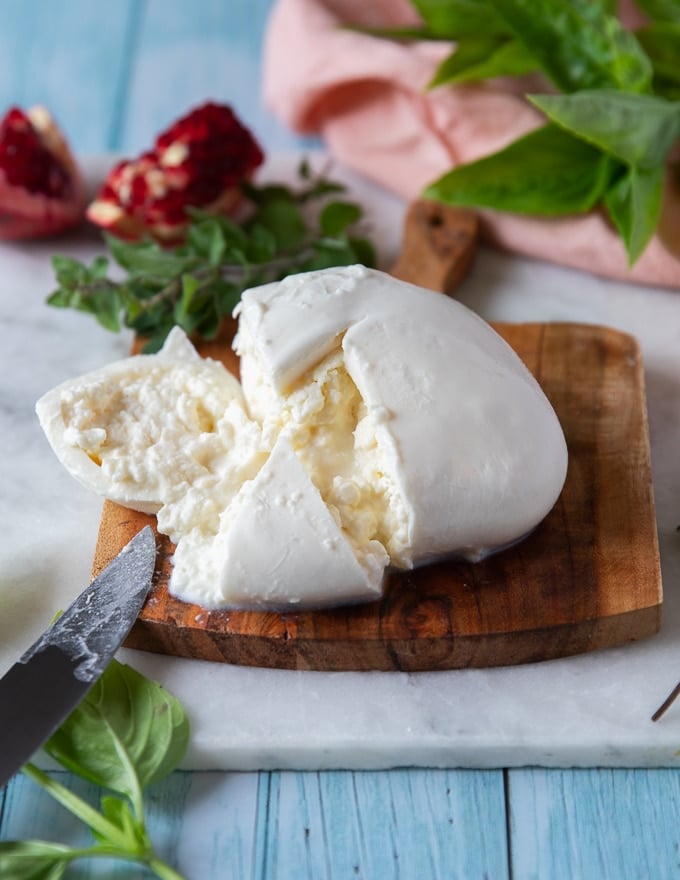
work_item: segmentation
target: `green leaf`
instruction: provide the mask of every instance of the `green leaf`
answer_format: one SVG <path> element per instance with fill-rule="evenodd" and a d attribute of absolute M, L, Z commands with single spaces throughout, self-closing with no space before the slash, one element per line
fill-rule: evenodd
<path fill-rule="evenodd" d="M 140 335 L 148 337 L 142 347 L 142 353 L 147 354 L 153 354 L 158 352 L 162 348 L 165 341 L 174 324 L 170 323 L 166 325 L 159 324 L 155 329 L 144 332 L 140 332 Z"/>
<path fill-rule="evenodd" d="M 305 237 L 306 226 L 301 213 L 299 207 L 288 199 L 277 198 L 261 203 L 256 216 L 256 222 L 268 230 L 276 241 L 278 249 L 282 251 L 292 250 L 298 246 Z"/>
<path fill-rule="evenodd" d="M 529 73 L 537 69 L 537 64 L 534 58 L 522 44 L 512 39 L 501 42 L 482 36 L 478 38 L 466 40 L 439 65 L 428 87 L 432 88 L 447 84 L 463 83 L 503 76 L 517 76 Z"/>
<path fill-rule="evenodd" d="M 252 221 L 248 226 L 250 237 L 247 250 L 247 255 L 250 262 L 262 263 L 271 260 L 275 257 L 277 250 L 277 241 L 273 234 L 265 227 L 256 221 Z"/>
<path fill-rule="evenodd" d="M 178 267 L 172 267 L 172 274 L 180 274 L 188 268 L 193 268 L 201 262 L 207 262 L 212 266 L 217 266 L 226 259 L 227 251 L 234 246 L 243 247 L 247 240 L 246 233 L 226 216 L 207 214 L 203 212 L 191 210 L 192 221 L 189 225 L 186 245 L 176 249 L 177 253 L 188 258 L 192 256 L 197 259 L 193 262 L 189 261 L 184 265 L 178 264 L 179 270 L 175 271 Z"/>
<path fill-rule="evenodd" d="M 196 293 L 200 286 L 200 281 L 195 276 L 188 274 L 184 274 L 181 279 L 182 285 L 182 293 L 174 308 L 174 318 L 176 323 L 191 332 L 193 327 L 187 327 L 186 322 L 193 309 Z"/>
<path fill-rule="evenodd" d="M 558 125 L 626 163 L 648 168 L 663 164 L 668 153 L 680 134 L 680 105 L 655 96 L 604 90 L 578 92 L 571 95 L 528 95 L 529 100 Z"/>
<path fill-rule="evenodd" d="M 503 20 L 497 13 L 492 2 L 485 0 L 433 0 L 412 0 L 413 4 L 424 22 L 428 33 L 434 37 L 457 40 L 467 37 L 477 37 L 481 34 L 488 36 L 507 36 L 508 29 Z"/>
<path fill-rule="evenodd" d="M 63 255 L 56 254 L 52 258 L 52 267 L 57 277 L 65 283 L 73 278 L 78 277 L 84 268 L 82 264 L 74 259 Z"/>
<path fill-rule="evenodd" d="M 226 246 L 226 236 L 221 224 L 216 222 L 210 222 L 206 219 L 189 225 L 187 239 L 187 246 L 197 255 L 208 261 L 212 265 L 217 265 L 221 262 Z"/>
<path fill-rule="evenodd" d="M 680 22 L 680 0 L 636 0 L 637 5 L 653 20 L 661 22 Z"/>
<path fill-rule="evenodd" d="M 45 750 L 65 767 L 91 781 L 128 797 L 138 808 L 141 789 L 169 774 L 183 757 L 188 741 L 188 722 L 178 701 L 166 691 L 131 668 L 113 660 L 103 675 L 61 727 L 46 743 Z"/>
<path fill-rule="evenodd" d="M 205 339 L 210 340 L 215 338 L 220 328 L 220 314 L 212 307 L 205 310 L 196 326 L 197 332 Z"/>
<path fill-rule="evenodd" d="M 514 142 L 503 150 L 472 163 L 457 167 L 426 188 L 424 196 L 450 204 L 468 207 L 485 207 L 515 213 L 554 216 L 588 211 L 602 198 L 614 170 L 610 159 L 598 149 L 574 137 L 557 126 L 549 124 Z"/>
<path fill-rule="evenodd" d="M 248 199 L 256 205 L 260 205 L 268 202 L 277 201 L 283 201 L 294 202 L 295 198 L 289 187 L 283 184 L 277 183 L 258 185 L 249 181 L 241 181 L 241 188 Z"/>
<path fill-rule="evenodd" d="M 655 92 L 660 96 L 662 96 L 669 100 L 676 101 L 680 101 L 680 83 L 673 80 L 666 79 L 662 77 L 655 78 Z"/>
<path fill-rule="evenodd" d="M 300 204 L 304 204 L 309 201 L 321 199 L 326 196 L 336 194 L 340 194 L 346 192 L 346 188 L 343 184 L 323 178 L 311 181 L 308 188 L 300 192 L 297 200 Z"/>
<path fill-rule="evenodd" d="M 377 265 L 377 256 L 375 248 L 372 242 L 366 238 L 349 236 L 348 243 L 351 249 L 351 255 L 348 264 L 355 263 L 359 263 L 368 267 L 373 267 Z"/>
<path fill-rule="evenodd" d="M 123 241 L 108 234 L 105 237 L 110 251 L 115 261 L 132 275 L 148 275 L 164 277 L 174 276 L 188 270 L 195 262 L 195 256 L 183 254 L 179 249 L 174 250 L 164 249 L 154 242 L 145 241 L 132 243 Z"/>
<path fill-rule="evenodd" d="M 165 880 L 181 880 L 180 875 L 155 855 L 144 821 L 142 789 L 172 771 L 185 752 L 189 727 L 179 703 L 156 684 L 113 660 L 103 675 L 45 746 L 46 751 L 69 770 L 117 793 L 123 797 L 103 796 L 100 811 L 55 778 L 28 762 L 22 769 L 23 773 L 90 828 L 98 844 L 78 849 L 42 841 L 0 843 L 0 876 L 21 880 L 59 880 L 70 862 L 81 857 L 103 856 L 139 861 Z"/>
<path fill-rule="evenodd" d="M 658 90 L 658 80 L 676 84 L 680 84 L 680 19 L 675 23 L 662 23 L 652 24 L 635 32 L 636 37 L 650 58 L 653 66 L 655 77 L 655 90 Z"/>
<path fill-rule="evenodd" d="M 350 226 L 358 221 L 362 214 L 361 208 L 357 204 L 346 202 L 334 201 L 329 203 L 323 208 L 320 218 L 320 227 L 323 235 L 332 237 L 341 235 Z"/>
<path fill-rule="evenodd" d="M 534 57 L 547 77 L 562 91 L 570 92 L 582 89 L 605 88 L 613 87 L 636 92 L 645 92 L 651 89 L 651 63 L 635 38 L 604 5 L 586 0 L 491 0 L 492 4 L 514 35 Z"/>
<path fill-rule="evenodd" d="M 67 291 L 75 291 L 85 285 L 98 283 L 106 279 L 109 262 L 107 258 L 102 256 L 96 257 L 89 266 L 68 257 L 55 254 L 52 258 L 52 265 L 58 284 Z"/>
<path fill-rule="evenodd" d="M 59 880 L 63 877 L 74 852 L 70 847 L 56 843 L 34 840 L 12 842 L 0 842 L 0 877 L 10 880 Z"/>
<path fill-rule="evenodd" d="M 123 305 L 118 286 L 105 280 L 92 282 L 85 280 L 82 287 L 61 287 L 52 293 L 47 300 L 48 304 L 61 308 L 68 307 L 93 315 L 106 329 L 116 332 L 120 329 L 120 312 Z"/>
<path fill-rule="evenodd" d="M 655 231 L 661 212 L 663 193 L 664 167 L 642 169 L 633 167 L 612 186 L 605 196 L 605 204 L 611 219 L 622 238 L 626 247 L 630 266 L 634 263 L 642 253 Z"/>
<path fill-rule="evenodd" d="M 222 316 L 230 315 L 240 300 L 241 291 L 238 285 L 224 281 L 220 281 L 216 283 L 216 298 L 215 298 L 217 313 Z"/>
<path fill-rule="evenodd" d="M 427 26 L 381 27 L 377 27 L 349 24 L 351 25 L 342 25 L 343 29 L 349 30 L 354 32 L 396 41 L 433 40 L 448 40 L 449 38 L 430 30 Z"/>
<path fill-rule="evenodd" d="M 300 271 L 312 271 L 319 270 L 341 265 L 348 265 L 355 262 L 349 254 L 347 248 L 341 248 L 337 242 L 332 245 L 321 241 L 316 241 L 312 247 L 312 253 L 299 268 Z"/>
<path fill-rule="evenodd" d="M 143 823 L 133 814 L 128 801 L 112 796 L 104 796 L 101 800 L 101 810 L 103 815 L 119 829 L 128 840 L 127 850 L 131 853 L 138 852 L 142 857 L 150 849 L 151 845 Z M 104 844 L 108 843 L 108 838 L 94 834 Z"/>

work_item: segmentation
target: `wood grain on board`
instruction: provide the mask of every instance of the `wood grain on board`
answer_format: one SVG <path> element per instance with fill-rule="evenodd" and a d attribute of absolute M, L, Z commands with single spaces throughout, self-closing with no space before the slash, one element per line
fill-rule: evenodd
<path fill-rule="evenodd" d="M 131 648 L 230 663 L 300 669 L 427 670 L 508 665 L 550 659 L 617 645 L 655 634 L 661 623 L 661 587 L 642 366 L 638 345 L 632 337 L 604 327 L 556 323 L 542 324 L 495 325 L 539 380 L 560 418 L 570 451 L 566 485 L 553 510 L 532 534 L 516 546 L 477 564 L 453 560 L 390 576 L 382 599 L 377 603 L 318 612 L 290 613 L 212 611 L 174 599 L 167 591 L 172 544 L 159 535 L 158 579 L 126 643 Z M 105 501 L 94 567 L 98 572 L 141 527 L 154 519 Z M 224 352 L 232 369 L 235 363 L 225 342 L 204 347 L 212 356 Z"/>

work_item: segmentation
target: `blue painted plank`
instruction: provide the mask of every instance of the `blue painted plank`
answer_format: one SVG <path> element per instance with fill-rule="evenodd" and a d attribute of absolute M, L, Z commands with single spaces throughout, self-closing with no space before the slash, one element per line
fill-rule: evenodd
<path fill-rule="evenodd" d="M 258 813 L 266 802 L 266 793 L 269 774 L 201 772 L 172 775 L 184 775 L 188 782 L 187 794 L 177 821 L 167 822 L 164 829 L 162 823 L 153 826 L 160 840 L 163 834 L 176 836 L 176 866 L 188 880 L 221 880 L 225 878 L 259 878 L 262 860 L 256 845 L 258 821 Z"/>
<path fill-rule="evenodd" d="M 53 112 L 75 152 L 103 152 L 112 148 L 111 129 L 119 110 L 120 86 L 125 79 L 130 58 L 129 44 L 133 34 L 131 26 L 134 20 L 135 0 L 118 0 L 114 3 L 95 3 L 78 0 L 61 0 L 57 3 L 47 0 L 3 0 L 0 33 L 0 113 L 14 103 L 25 107 L 41 102 Z"/>
<path fill-rule="evenodd" d="M 230 104 L 267 151 L 279 151 L 318 144 L 315 140 L 301 139 L 283 127 L 263 106 L 261 100 L 261 64 L 263 37 L 273 0 L 195 0 L 191 3 L 165 0 L 147 0 L 140 23 L 130 75 L 125 118 L 121 120 L 120 145 L 125 154 L 136 154 L 150 145 L 156 134 L 190 109 L 210 99 Z"/>
<path fill-rule="evenodd" d="M 262 848 L 263 875 L 272 880 L 304 880 L 337 880 L 349 878 L 428 878 L 432 880 L 473 880 L 491 877 L 498 880 L 508 876 L 503 772 L 412 770 L 383 772 L 271 773 L 266 809 L 259 812 L 258 846 Z"/>
<path fill-rule="evenodd" d="M 680 878 L 680 772 L 673 770 L 550 770 L 528 769 L 509 771 L 509 800 L 511 841 L 512 875 L 523 880 L 574 880 L 596 878 L 600 880 L 638 880 L 642 878 Z"/>

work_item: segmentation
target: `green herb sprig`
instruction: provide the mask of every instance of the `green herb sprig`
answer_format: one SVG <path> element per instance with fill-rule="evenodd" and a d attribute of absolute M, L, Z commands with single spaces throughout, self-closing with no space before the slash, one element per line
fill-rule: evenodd
<path fill-rule="evenodd" d="M 652 22 L 635 33 L 626 29 L 616 16 L 614 0 L 411 0 L 422 18 L 424 27 L 403 32 L 371 31 L 387 37 L 451 40 L 457 45 L 435 72 L 430 87 L 466 83 L 496 77 L 540 73 L 559 94 L 528 94 L 527 99 L 546 116 L 546 125 L 495 153 L 454 169 L 426 187 L 425 196 L 461 207 L 484 207 L 521 214 L 555 216 L 586 212 L 602 205 L 625 245 L 630 266 L 638 259 L 657 228 L 661 214 L 664 178 L 668 159 L 680 135 L 680 0 L 637 0 Z"/>
<path fill-rule="evenodd" d="M 113 660 L 103 675 L 44 747 L 48 754 L 68 770 L 112 792 L 101 798 L 101 810 L 96 809 L 53 778 L 29 762 L 22 771 L 91 829 L 97 843 L 87 848 L 74 848 L 60 843 L 38 840 L 0 842 L 0 876 L 21 880 L 59 880 L 73 861 L 82 858 L 99 857 L 121 859 L 142 864 L 163 880 L 182 880 L 181 876 L 155 853 L 145 824 L 143 790 L 175 770 L 185 752 L 189 736 L 189 724 L 180 703 L 166 691 L 131 668 Z"/>
<path fill-rule="evenodd" d="M 124 325 L 146 339 L 145 352 L 157 351 L 174 325 L 180 325 L 186 332 L 209 340 L 217 335 L 222 319 L 233 311 L 244 289 L 285 277 L 289 274 L 354 263 L 375 265 L 374 245 L 357 230 L 364 213 L 361 206 L 345 198 L 345 186 L 322 175 L 314 176 L 306 160 L 299 166 L 300 187 L 295 190 L 281 184 L 241 184 L 249 207 L 242 222 L 193 210 L 185 243 L 169 249 L 149 240 L 132 243 L 105 235 L 110 256 L 125 274 L 120 281 L 108 277 L 110 259 L 106 256 L 97 256 L 89 266 L 66 256 L 55 256 L 52 261 L 58 287 L 46 300 L 52 306 L 73 308 L 93 315 L 103 327 L 117 333 Z"/>

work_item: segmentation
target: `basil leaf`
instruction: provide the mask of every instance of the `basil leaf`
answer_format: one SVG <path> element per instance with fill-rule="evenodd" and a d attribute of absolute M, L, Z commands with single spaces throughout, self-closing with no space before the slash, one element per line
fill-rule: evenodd
<path fill-rule="evenodd" d="M 189 728 L 187 719 L 178 701 L 157 684 L 148 680 L 133 669 L 114 660 L 80 704 L 44 746 L 47 753 L 75 773 L 97 784 L 127 796 L 136 804 L 138 800 L 140 789 L 164 777 L 174 770 L 184 754 L 188 741 Z"/>
<path fill-rule="evenodd" d="M 656 21 L 680 22 L 680 0 L 636 0 L 638 6 L 652 19 Z"/>
<path fill-rule="evenodd" d="M 561 91 L 568 92 L 584 89 L 613 87 L 636 92 L 645 92 L 651 89 L 651 63 L 635 38 L 603 5 L 586 0 L 491 0 L 492 4 L 515 36 L 535 57 L 542 71 Z"/>
<path fill-rule="evenodd" d="M 437 0 L 411 0 L 426 26 L 426 30 L 437 38 L 456 40 L 466 37 L 477 37 L 480 33 L 489 37 L 509 34 L 507 27 L 494 8 L 494 4 L 488 0 Z"/>
<path fill-rule="evenodd" d="M 534 71 L 538 68 L 536 61 L 523 45 L 513 39 L 502 42 L 484 37 L 464 42 L 439 65 L 428 87 L 433 88 L 441 85 L 468 82 L 503 76 L 520 76 Z"/>
<path fill-rule="evenodd" d="M 670 149 L 680 135 L 680 103 L 668 101 L 660 97 L 607 90 L 577 92 L 571 95 L 527 95 L 528 99 L 554 122 L 581 138 L 629 164 L 647 168 L 663 164 Z"/>
<path fill-rule="evenodd" d="M 426 188 L 424 196 L 462 207 L 484 207 L 524 214 L 555 216 L 588 211 L 603 197 L 614 170 L 612 160 L 596 148 L 574 137 L 557 126 L 549 124 L 515 141 L 499 152 L 453 170 Z"/>
<path fill-rule="evenodd" d="M 63 877 L 71 859 L 71 848 L 61 844 L 35 840 L 0 842 L 0 877 L 16 880 L 59 880 Z"/>
<path fill-rule="evenodd" d="M 650 169 L 630 168 L 626 174 L 618 180 L 606 194 L 604 200 L 609 215 L 625 244 L 631 266 L 641 254 L 655 231 L 661 212 L 663 193 L 664 170 L 662 166 Z"/>
<path fill-rule="evenodd" d="M 115 796 L 103 796 L 101 800 L 101 811 L 105 818 L 114 824 L 128 840 L 128 848 L 133 851 L 137 848 L 142 851 L 150 845 L 145 827 L 133 814 L 127 801 Z M 96 829 L 92 829 L 96 839 L 105 844 L 110 842 L 105 836 L 97 833 Z"/>
<path fill-rule="evenodd" d="M 655 77 L 655 90 L 659 92 L 659 82 L 680 85 L 680 20 L 676 23 L 652 24 L 635 32 L 640 43 L 650 58 L 653 66 Z"/>
<path fill-rule="evenodd" d="M 448 40 L 448 37 L 435 32 L 424 26 L 384 27 L 348 24 L 344 24 L 340 26 L 346 30 L 375 37 L 398 41 L 429 40 Z"/>
<path fill-rule="evenodd" d="M 673 101 L 680 101 L 680 82 L 677 82 L 660 77 L 655 79 L 655 92 L 659 95 Z"/>

